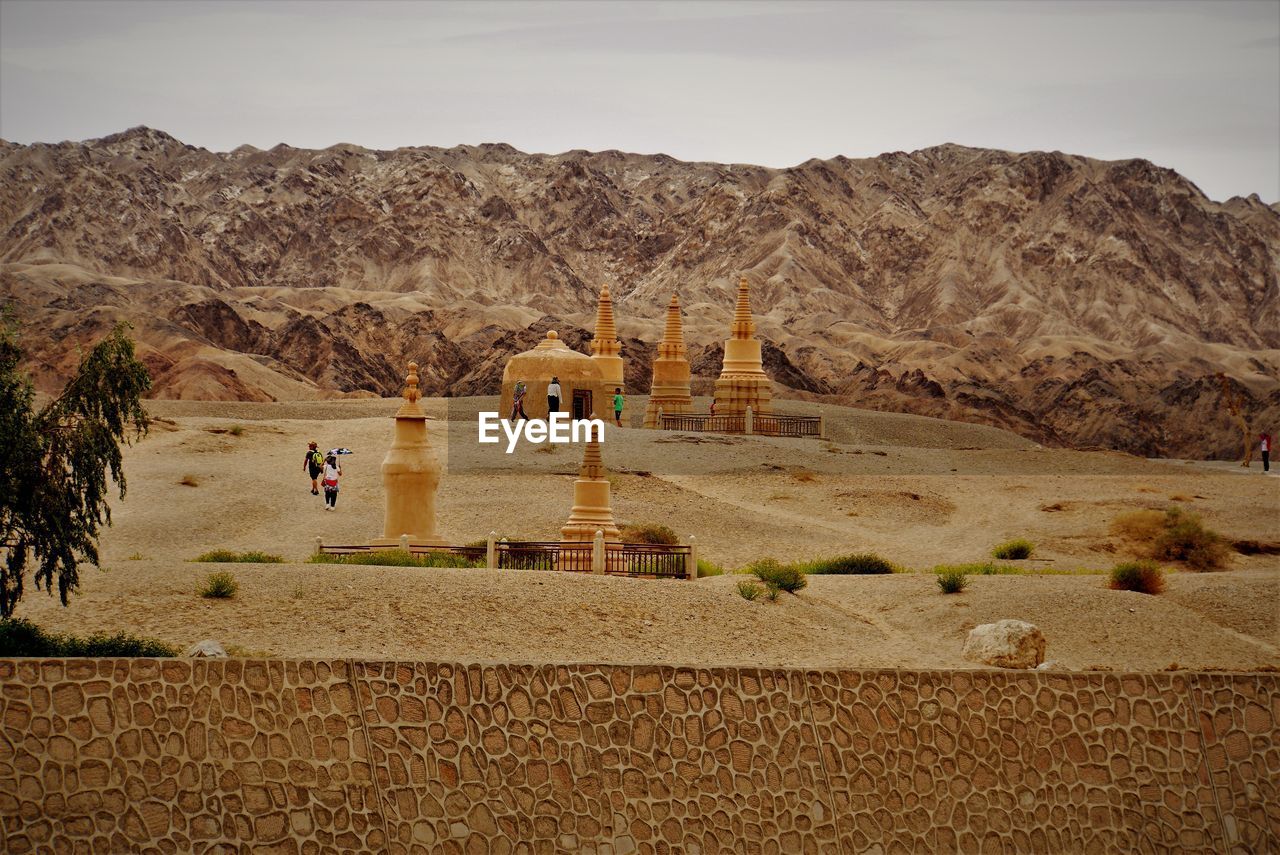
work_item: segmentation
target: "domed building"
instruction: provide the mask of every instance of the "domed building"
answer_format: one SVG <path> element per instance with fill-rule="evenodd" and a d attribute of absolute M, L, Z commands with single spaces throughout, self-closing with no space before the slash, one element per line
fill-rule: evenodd
<path fill-rule="evenodd" d="M 516 384 L 521 381 L 525 383 L 524 413 L 529 418 L 546 419 L 548 415 L 547 388 L 553 377 L 558 378 L 561 388 L 560 410 L 577 419 L 590 418 L 594 412 L 601 418 L 607 418 L 606 410 L 611 406 L 604 385 L 599 363 L 591 357 L 573 350 L 560 340 L 555 330 L 549 330 L 545 339 L 532 349 L 515 355 L 508 360 L 503 373 L 499 414 L 501 418 L 510 418 Z"/>

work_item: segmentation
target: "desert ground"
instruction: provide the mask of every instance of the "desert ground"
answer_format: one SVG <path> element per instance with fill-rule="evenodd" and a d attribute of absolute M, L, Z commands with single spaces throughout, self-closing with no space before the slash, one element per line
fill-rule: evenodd
<path fill-rule="evenodd" d="M 773 603 L 741 599 L 733 574 L 684 582 L 608 578 L 562 573 L 316 565 L 305 563 L 317 536 L 330 543 L 360 543 L 382 534 L 380 463 L 391 441 L 394 399 L 279 403 L 150 402 L 154 429 L 126 453 L 127 498 L 113 503 L 113 526 L 102 533 L 101 569 L 82 567 L 82 587 L 67 609 L 41 591 L 29 590 L 17 613 L 56 631 L 128 630 L 184 646 L 212 637 L 242 655 L 843 667 L 961 668 L 964 636 L 976 624 L 1012 617 L 1035 623 L 1048 639 L 1047 658 L 1063 669 L 1271 669 L 1280 667 L 1280 555 L 1234 555 L 1225 572 L 1197 573 L 1170 568 L 1168 591 L 1158 596 L 1108 590 L 1101 571 L 1130 556 L 1130 546 L 1109 534 L 1110 521 L 1121 511 L 1178 505 L 1196 512 L 1230 540 L 1280 541 L 1280 480 L 1219 462 L 1149 461 L 1119 453 L 1049 449 L 993 427 L 827 406 L 827 440 L 704 436 L 628 428 L 607 433 L 604 449 L 618 522 L 659 522 L 697 540 L 700 556 L 733 570 L 756 558 L 801 559 L 872 550 L 915 572 L 875 577 L 810 577 L 807 589 Z M 474 541 L 493 531 L 513 539 L 554 539 L 569 512 L 580 452 L 574 447 L 523 446 L 511 455 L 474 444 L 475 412 L 497 407 L 496 398 L 429 399 L 430 431 L 444 470 L 437 502 L 440 534 L 453 544 Z M 973 576 L 963 594 L 942 596 L 929 571 L 936 564 L 984 560 L 994 544 L 1016 536 L 1038 544 L 1022 575 Z M 336 513 L 325 512 L 301 470 L 309 439 L 351 449 Z M 284 555 L 284 564 L 220 566 L 190 561 L 215 547 Z M 241 588 L 232 600 L 202 600 L 195 590 L 210 571 L 231 569 Z M 645 398 L 631 396 L 628 418 L 638 426 Z M 783 410 L 813 413 L 815 405 L 788 400 Z"/>

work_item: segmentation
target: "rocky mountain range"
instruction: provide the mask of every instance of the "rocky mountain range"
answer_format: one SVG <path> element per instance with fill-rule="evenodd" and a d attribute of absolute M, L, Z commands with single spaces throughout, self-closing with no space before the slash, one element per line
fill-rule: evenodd
<path fill-rule="evenodd" d="M 811 160 L 789 169 L 685 161 L 613 151 L 528 155 L 502 144 L 375 151 L 344 144 L 321 150 L 242 147 L 226 154 L 193 147 L 157 130 L 138 128 L 92 141 L 23 145 L 0 141 L 0 297 L 18 319 L 38 387 L 54 392 L 77 361 L 79 348 L 120 320 L 130 321 L 161 398 L 264 400 L 398 392 L 407 360 L 418 359 L 428 395 L 495 394 L 504 360 L 556 327 L 571 346 L 586 347 L 598 287 L 607 281 L 613 294 L 632 392 L 647 391 L 648 367 L 671 291 L 681 295 L 696 385 L 707 390 L 717 372 L 739 274 L 749 277 L 768 371 L 786 395 L 995 424 L 1047 443 L 1173 456 L 1234 456 L 1240 433 L 1223 408 L 1221 372 L 1257 428 L 1280 429 L 1280 209 L 1253 196 L 1214 203 L 1184 177 L 1143 160 L 1103 161 L 1055 152 L 1014 153 L 949 145 L 864 159 Z"/>

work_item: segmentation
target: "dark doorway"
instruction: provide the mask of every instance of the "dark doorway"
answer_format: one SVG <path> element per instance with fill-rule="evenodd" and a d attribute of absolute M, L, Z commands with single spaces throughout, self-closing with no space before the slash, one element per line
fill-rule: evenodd
<path fill-rule="evenodd" d="M 592 412 L 592 394 L 590 390 L 579 390 L 573 390 L 572 409 L 572 416 L 574 420 L 590 419 Z"/>

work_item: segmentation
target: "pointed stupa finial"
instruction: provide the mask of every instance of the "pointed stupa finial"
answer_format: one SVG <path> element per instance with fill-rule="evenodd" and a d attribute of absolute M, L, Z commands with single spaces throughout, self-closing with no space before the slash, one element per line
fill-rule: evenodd
<path fill-rule="evenodd" d="M 408 373 L 406 379 L 406 387 L 403 393 L 403 397 L 411 403 L 416 402 L 420 396 L 419 386 L 418 363 L 415 361 L 410 361 L 408 368 Z"/>
<path fill-rule="evenodd" d="M 418 371 L 419 367 L 417 361 L 410 361 L 405 381 L 406 385 L 402 393 L 404 402 L 396 414 L 397 418 L 407 417 L 412 418 L 424 418 L 425 414 L 418 402 L 421 396 L 419 385 L 420 381 Z"/>
<path fill-rule="evenodd" d="M 732 328 L 732 339 L 750 339 L 754 337 L 755 325 L 752 316 L 748 281 L 746 277 L 741 277 L 739 283 L 736 307 Z"/>
<path fill-rule="evenodd" d="M 678 295 L 673 293 L 667 309 L 663 338 L 659 345 L 659 354 L 666 358 L 679 358 L 685 355 L 685 344 L 683 333 L 682 315 Z"/>
<path fill-rule="evenodd" d="M 605 473 L 600 444 L 594 431 L 588 430 L 589 438 L 584 445 L 584 452 L 583 459 L 579 474 L 579 479 L 590 480 L 605 480 Z"/>
<path fill-rule="evenodd" d="M 617 352 L 605 347 L 617 341 L 617 334 L 609 288 L 606 282 L 601 288 L 598 302 L 597 317 L 592 347 L 594 352 L 601 352 L 601 346 L 610 352 Z"/>

